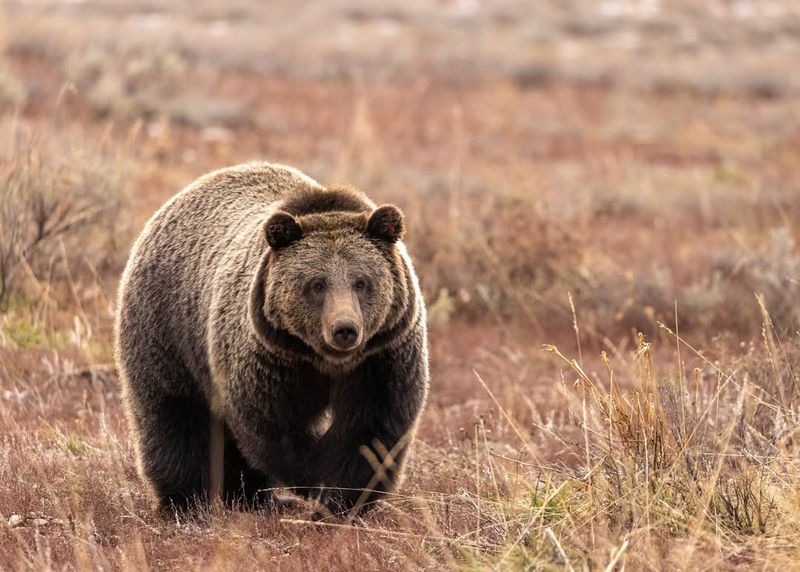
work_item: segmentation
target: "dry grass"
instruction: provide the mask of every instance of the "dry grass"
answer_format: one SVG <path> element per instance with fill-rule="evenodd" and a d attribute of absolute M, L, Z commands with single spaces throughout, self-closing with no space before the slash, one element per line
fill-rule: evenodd
<path fill-rule="evenodd" d="M 515 3 L 433 5 L 332 2 L 299 12 L 282 3 L 166 3 L 154 0 L 138 8 L 118 3 L 7 3 L 7 56 L 0 67 L 0 273 L 5 290 L 0 323 L 0 569 L 460 568 L 609 570 L 786 568 L 798 561 L 800 382 L 800 176 L 796 68 L 798 12 L 791 2 L 570 2 L 526 8 Z M 294 164 L 325 182 L 349 182 L 404 209 L 410 227 L 409 242 L 430 308 L 432 388 L 406 484 L 397 495 L 357 522 L 310 523 L 308 508 L 271 515 L 213 508 L 188 520 L 154 514 L 136 473 L 111 356 L 110 330 L 115 286 L 130 243 L 146 218 L 171 194 L 207 170 L 256 157 Z"/>
<path fill-rule="evenodd" d="M 633 348 L 591 361 L 597 369 L 564 356 L 554 345 L 545 347 L 562 369 L 545 366 L 534 356 L 518 357 L 515 368 L 492 354 L 476 360 L 474 373 L 465 372 L 459 382 L 465 403 L 446 405 L 436 398 L 426 413 L 414 463 L 404 489 L 366 517 L 352 522 L 311 522 L 309 509 L 275 515 L 215 509 L 191 518 L 161 518 L 154 512 L 136 475 L 113 374 L 103 367 L 81 368 L 74 347 L 59 351 L 59 364 L 51 361 L 52 350 L 4 350 L 3 375 L 16 381 L 4 390 L 2 405 L 3 456 L 0 501 L 7 524 L 0 534 L 4 567 L 58 568 L 67 563 L 86 568 L 231 566 L 296 568 L 301 566 L 391 568 L 457 566 L 533 568 L 556 566 L 600 568 L 745 568 L 768 561 L 771 566 L 789 565 L 798 558 L 798 421 L 800 345 L 777 338 L 767 318 L 763 342 L 731 357 L 723 353 L 713 361 L 676 337 L 680 352 L 666 362 L 667 348 L 657 352 L 641 335 Z M 533 394 L 516 372 L 535 367 L 541 386 Z"/>

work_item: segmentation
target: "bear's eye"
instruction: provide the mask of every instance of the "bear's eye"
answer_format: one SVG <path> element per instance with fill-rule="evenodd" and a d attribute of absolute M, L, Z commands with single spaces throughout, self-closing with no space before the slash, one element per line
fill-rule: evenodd
<path fill-rule="evenodd" d="M 318 279 L 311 282 L 311 288 L 314 292 L 319 293 L 323 292 L 325 289 L 325 283 L 322 279 Z"/>
<path fill-rule="evenodd" d="M 358 291 L 362 291 L 366 289 L 367 285 L 366 281 L 363 279 L 358 279 L 355 283 L 354 288 Z"/>

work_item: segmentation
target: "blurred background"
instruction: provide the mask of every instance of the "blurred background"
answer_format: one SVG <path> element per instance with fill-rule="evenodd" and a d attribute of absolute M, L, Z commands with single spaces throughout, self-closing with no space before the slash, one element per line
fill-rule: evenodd
<path fill-rule="evenodd" d="M 795 339 L 800 320 L 800 4 L 793 0 L 345 1 L 219 1 L 7 0 L 0 10 L 0 369 L 6 434 L 21 440 L 5 449 L 30 451 L 5 469 L 55 483 L 43 497 L 18 476 L 0 491 L 0 514 L 88 515 L 99 543 L 87 562 L 156 562 L 165 548 L 135 473 L 120 408 L 110 341 L 116 285 L 132 241 L 155 209 L 200 174 L 253 158 L 294 165 L 323 183 L 351 183 L 378 201 L 397 203 L 407 215 L 409 244 L 429 307 L 433 372 L 430 410 L 421 428 L 421 460 L 410 476 L 412 491 L 446 495 L 432 513 L 439 535 L 469 538 L 468 551 L 510 554 L 524 544 L 509 523 L 489 541 L 465 532 L 481 498 L 470 468 L 481 426 L 487 455 L 519 457 L 518 433 L 497 408 L 501 403 L 527 428 L 544 459 L 575 468 L 589 452 L 552 438 L 555 431 L 583 439 L 561 388 L 565 373 L 539 349 L 554 342 L 601 371 L 600 350 L 621 358 L 656 348 L 675 350 L 674 330 L 705 352 L 714 365 L 685 352 L 662 370 L 720 379 L 718 364 L 744 361 L 763 374 L 758 348 L 765 331 Z M 125 491 L 84 508 L 63 508 L 64 491 L 109 487 Z M 582 536 L 570 546 L 589 561 L 621 542 L 621 528 L 606 527 L 607 544 Z M 31 537 L 0 536 L 0 541 L 35 564 L 48 562 Z M 58 563 L 76 559 L 75 542 L 55 536 L 49 549 Z M 675 561 L 666 549 L 639 553 L 638 565 Z M 545 561 L 564 564 L 563 555 L 544 539 Z M 53 457 L 38 469 L 29 464 L 43 446 Z M 619 379 L 631 384 L 643 370 L 631 363 Z M 195 562 L 175 547 L 164 562 Z M 795 398 L 781 390 L 781 406 L 795 411 Z M 481 374 L 500 400 L 488 396 L 473 372 Z M 133 552 L 107 550 L 115 542 L 136 544 Z M 385 545 L 375 544 L 374 562 L 385 564 Z M 113 516 L 126 510 L 151 528 Z M 355 553 L 329 563 L 359 566 Z M 80 486 L 64 478 L 64 466 L 81 476 Z M 301 566 L 309 555 L 299 550 L 288 562 Z M 543 479 L 560 482 L 563 467 Z M 394 555 L 415 559 L 394 543 Z M 503 495 L 505 512 L 518 497 Z M 279 527 L 279 538 L 295 538 Z"/>
<path fill-rule="evenodd" d="M 761 319 L 751 294 L 762 291 L 779 317 L 796 318 L 797 274 L 798 159 L 800 8 L 790 1 L 647 0 L 534 2 L 276 2 L 192 2 L 6 2 L 3 35 L 4 57 L 0 79 L 5 160 L 17 161 L 37 147 L 33 176 L 73 178 L 58 200 L 76 201 L 85 227 L 101 218 L 107 233 L 104 253 L 69 252 L 77 269 L 88 261 L 119 271 L 132 237 L 156 207 L 199 174 L 232 163 L 258 158 L 295 165 L 323 182 L 351 182 L 380 200 L 394 200 L 408 211 L 411 243 L 436 322 L 457 317 L 499 322 L 512 318 L 551 336 L 571 322 L 567 293 L 571 293 L 589 328 L 606 333 L 636 328 L 652 331 L 657 319 L 673 319 L 675 300 L 685 326 L 747 330 Z M 44 239 L 27 258 L 57 267 Z M 81 230 L 70 226 L 63 239 Z"/>
<path fill-rule="evenodd" d="M 70 253 L 119 271 L 132 236 L 162 201 L 206 170 L 254 158 L 293 164 L 323 182 L 351 182 L 380 200 L 394 200 L 408 211 L 411 244 L 436 321 L 448 322 L 453 316 L 493 321 L 519 318 L 542 334 L 571 324 L 567 293 L 571 293 L 592 330 L 653 329 L 656 319 L 673 319 L 675 300 L 685 325 L 745 330 L 761 319 L 751 293 L 767 293 L 770 307 L 780 314 L 796 312 L 797 274 L 798 159 L 800 8 L 789 1 L 648 0 L 537 2 L 279 2 L 6 2 L 3 63 L 0 82 L 6 160 L 18 160 L 35 143 L 39 171 L 72 170 L 69 176 L 103 180 L 70 182 L 68 194 L 78 212 L 89 207 L 81 227 L 100 217 L 111 234 L 103 254 Z"/>

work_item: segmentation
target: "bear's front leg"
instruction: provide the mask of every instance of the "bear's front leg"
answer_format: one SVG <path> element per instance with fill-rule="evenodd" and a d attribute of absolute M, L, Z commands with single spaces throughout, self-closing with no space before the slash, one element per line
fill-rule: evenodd
<path fill-rule="evenodd" d="M 327 399 L 327 393 L 313 391 L 297 377 L 295 371 L 287 372 L 277 367 L 264 367 L 257 369 L 245 369 L 227 385 L 227 399 L 225 417 L 231 438 L 245 463 L 267 477 L 276 484 L 294 485 L 300 482 L 305 472 L 310 454 L 317 441 L 318 437 L 309 420 L 318 416 L 318 411 L 323 409 Z"/>
<path fill-rule="evenodd" d="M 428 377 L 426 348 L 423 333 L 417 335 L 415 341 L 370 357 L 354 376 L 337 382 L 332 390 L 331 401 L 333 420 L 330 428 L 313 449 L 305 481 L 320 483 L 319 499 L 331 513 L 336 514 L 353 509 L 357 512 L 386 493 L 394 489 L 401 474 L 406 455 L 427 390 Z"/>
<path fill-rule="evenodd" d="M 209 490 L 209 437 L 210 415 L 205 404 L 190 398 L 163 395 L 155 390 L 142 397 L 143 392 L 130 396 L 132 421 L 138 436 L 137 446 L 141 471 L 150 484 L 162 508 L 186 509 L 198 501 L 207 501 Z"/>

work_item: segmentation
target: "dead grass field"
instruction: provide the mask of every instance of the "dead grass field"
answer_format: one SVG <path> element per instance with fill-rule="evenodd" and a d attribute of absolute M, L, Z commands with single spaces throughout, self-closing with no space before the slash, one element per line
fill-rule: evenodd
<path fill-rule="evenodd" d="M 517 569 L 550 570 L 794 569 L 800 559 L 800 194 L 800 9 L 790 1 L 721 1 L 496 2 L 328 2 L 298 8 L 290 2 L 86 2 L 6 2 L 0 64 L 0 569 Z M 348 182 L 406 211 L 409 249 L 416 262 L 430 313 L 432 387 L 406 483 L 396 496 L 356 522 L 310 522 L 307 509 L 275 515 L 214 508 L 189 520 L 154 514 L 135 470 L 112 359 L 110 334 L 116 285 L 131 242 L 155 208 L 207 170 L 256 158 L 292 164 L 324 182 Z"/>

